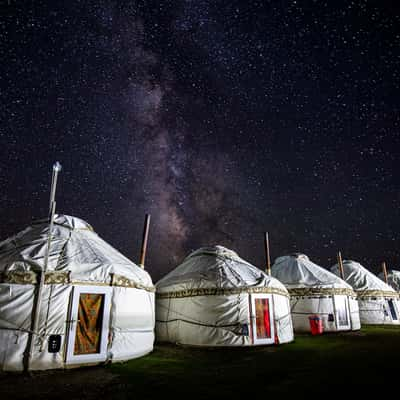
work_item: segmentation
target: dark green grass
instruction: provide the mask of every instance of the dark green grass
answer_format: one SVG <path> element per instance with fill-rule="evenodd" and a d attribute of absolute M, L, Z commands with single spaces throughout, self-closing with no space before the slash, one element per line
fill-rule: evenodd
<path fill-rule="evenodd" d="M 388 397 L 396 391 L 400 348 L 400 327 L 369 327 L 353 333 L 325 334 L 321 336 L 297 335 L 294 343 L 278 346 L 239 348 L 196 348 L 168 345 L 157 345 L 152 353 L 144 357 L 124 363 L 68 370 L 38 371 L 29 375 L 19 374 L 0 374 L 0 399 L 37 400 L 41 399 L 72 400 L 78 399 L 93 400 L 123 400 L 173 398 L 205 399 L 222 398 L 238 398 L 266 400 L 272 396 L 283 398 L 300 398 L 315 399 L 325 397 L 346 398 L 375 397 Z"/>
<path fill-rule="evenodd" d="M 132 399 L 140 395 L 148 399 L 163 396 L 187 396 L 193 398 L 262 396 L 267 397 L 273 395 L 309 398 L 322 395 L 330 396 L 355 395 L 361 391 L 373 394 L 377 390 L 382 393 L 396 387 L 400 352 L 400 327 L 367 327 L 358 332 L 338 334 L 326 334 L 321 336 L 297 335 L 294 342 L 286 345 L 265 347 L 204 349 L 167 345 L 157 345 L 153 353 L 145 357 L 120 364 L 114 364 L 107 367 L 117 377 L 104 395 L 116 399 Z"/>

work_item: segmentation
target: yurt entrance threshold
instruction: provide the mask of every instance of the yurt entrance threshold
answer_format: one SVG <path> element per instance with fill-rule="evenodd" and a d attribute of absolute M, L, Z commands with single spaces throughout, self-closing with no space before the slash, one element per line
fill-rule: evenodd
<path fill-rule="evenodd" d="M 275 333 L 273 313 L 273 302 L 272 295 L 258 294 L 250 294 L 251 302 L 251 309 L 250 311 L 252 324 L 251 325 L 253 341 L 254 344 L 269 344 L 274 343 Z"/>
<path fill-rule="evenodd" d="M 68 337 L 66 359 L 66 364 L 75 364 L 105 361 L 107 356 L 108 330 L 110 315 L 111 293 L 111 287 L 75 286 L 73 290 L 68 328 Z"/>

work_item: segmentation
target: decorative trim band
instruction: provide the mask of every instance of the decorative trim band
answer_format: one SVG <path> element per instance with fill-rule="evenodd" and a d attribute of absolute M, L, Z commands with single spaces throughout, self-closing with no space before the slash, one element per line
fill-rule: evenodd
<path fill-rule="evenodd" d="M 45 277 L 45 284 L 68 284 L 71 282 L 70 277 L 70 271 L 65 272 L 55 271 L 53 272 L 46 272 Z"/>
<path fill-rule="evenodd" d="M 70 271 L 53 271 L 45 273 L 45 284 L 84 285 L 107 286 L 134 288 L 148 291 L 149 292 L 155 292 L 155 286 L 146 286 L 129 279 L 123 276 L 115 274 L 110 274 L 111 278 L 110 283 L 91 281 L 77 281 L 71 280 Z M 8 271 L 8 272 L 0 274 L 0 283 L 19 284 L 28 284 L 35 285 L 39 283 L 39 274 L 34 271 Z"/>
<path fill-rule="evenodd" d="M 32 284 L 34 285 L 38 283 L 38 275 L 33 271 L 7 271 L 9 272 L 5 272 L 1 273 L 0 278 L 0 283 L 23 284 Z"/>
<path fill-rule="evenodd" d="M 368 298 L 373 297 L 385 297 L 399 299 L 399 293 L 395 292 L 378 290 L 356 290 L 357 298 L 360 299 Z"/>
<path fill-rule="evenodd" d="M 356 298 L 357 296 L 355 292 L 351 289 L 347 288 L 317 288 L 294 288 L 288 289 L 290 296 L 323 296 L 344 295 Z"/>
<path fill-rule="evenodd" d="M 157 299 L 183 298 L 187 297 L 202 296 L 233 295 L 245 293 L 254 294 L 258 293 L 273 294 L 281 295 L 289 298 L 289 294 L 285 291 L 277 288 L 261 287 L 245 287 L 243 288 L 233 288 L 229 289 L 217 288 L 202 288 L 190 289 L 182 290 L 174 292 L 163 292 L 165 293 L 156 292 Z"/>
<path fill-rule="evenodd" d="M 141 289 L 145 290 L 149 292 L 155 292 L 156 290 L 155 286 L 145 286 L 138 283 L 123 276 L 115 274 L 111 274 L 111 286 L 125 287 L 130 288 L 134 288 Z"/>

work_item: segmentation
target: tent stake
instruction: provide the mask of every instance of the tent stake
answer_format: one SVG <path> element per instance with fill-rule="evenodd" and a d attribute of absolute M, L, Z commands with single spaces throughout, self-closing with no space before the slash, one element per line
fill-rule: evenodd
<path fill-rule="evenodd" d="M 385 283 L 388 284 L 388 278 L 386 264 L 383 260 L 382 265 L 382 269 Z"/>
<path fill-rule="evenodd" d="M 269 241 L 269 237 L 268 232 L 265 232 L 264 235 L 265 252 L 266 256 L 266 273 L 269 275 L 271 275 L 271 265 L 270 256 Z"/>
<path fill-rule="evenodd" d="M 46 250 L 44 261 L 43 269 L 40 273 L 39 285 L 37 289 L 36 300 L 32 312 L 33 312 L 32 327 L 31 331 L 29 335 L 27 351 L 24 364 L 24 369 L 28 372 L 34 345 L 34 335 L 39 336 L 38 330 L 39 326 L 39 319 L 42 300 L 42 296 L 45 280 L 45 274 L 47 270 L 53 228 L 55 211 L 56 206 L 55 197 L 58 174 L 61 170 L 61 164 L 57 161 L 53 166 L 53 170 L 51 187 L 50 198 L 50 202 L 49 219 L 50 219 Z M 41 350 L 43 344 L 41 342 Z"/>
<path fill-rule="evenodd" d="M 341 279 L 345 280 L 344 275 L 343 263 L 342 258 L 340 250 L 337 255 L 338 262 L 340 275 Z"/>
<path fill-rule="evenodd" d="M 139 266 L 144 269 L 146 253 L 147 249 L 148 237 L 150 221 L 150 214 L 146 214 L 143 233 L 141 250 Z"/>

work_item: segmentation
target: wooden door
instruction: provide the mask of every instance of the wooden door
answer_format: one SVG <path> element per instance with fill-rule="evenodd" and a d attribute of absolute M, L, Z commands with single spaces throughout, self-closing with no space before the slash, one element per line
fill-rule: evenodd
<path fill-rule="evenodd" d="M 67 364 L 99 362 L 105 361 L 107 357 L 108 331 L 110 314 L 111 292 L 111 287 L 79 286 L 74 286 L 73 291 L 70 318 L 68 322 L 68 332 L 67 355 L 66 360 Z"/>

